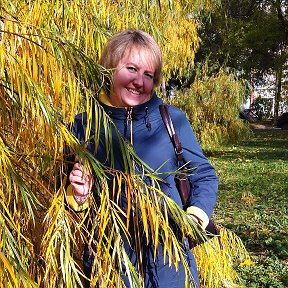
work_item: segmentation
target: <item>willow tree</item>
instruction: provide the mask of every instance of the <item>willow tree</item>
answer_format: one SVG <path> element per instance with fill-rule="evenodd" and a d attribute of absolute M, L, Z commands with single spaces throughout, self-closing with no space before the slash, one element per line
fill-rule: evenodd
<path fill-rule="evenodd" d="M 102 233 L 99 240 L 93 281 L 103 287 L 121 286 L 120 272 L 116 268 L 120 260 L 129 272 L 130 282 L 141 286 L 141 278 L 131 265 L 119 239 L 119 229 L 125 230 L 126 224 L 120 218 L 117 208 L 109 196 L 105 175 L 109 172 L 115 174 L 115 179 L 125 184 L 126 188 L 138 202 L 131 201 L 132 208 L 140 205 L 142 214 L 148 216 L 142 219 L 144 227 L 151 227 L 153 244 L 157 247 L 160 237 L 164 243 L 173 265 L 183 258 L 183 253 L 167 224 L 166 213 L 172 213 L 184 233 L 184 222 L 189 222 L 185 232 L 192 235 L 198 232 L 182 211 L 159 191 L 157 175 L 152 174 L 149 168 L 137 158 L 133 150 L 123 142 L 123 154 L 131 170 L 130 175 L 109 170 L 98 163 L 70 133 L 68 127 L 76 114 L 84 110 L 90 115 L 94 112 L 96 116 L 96 128 L 104 123 L 107 128 L 107 143 L 113 125 L 97 103 L 97 92 L 102 88 L 105 71 L 96 64 L 103 46 L 110 34 L 128 27 L 140 28 L 150 33 L 158 40 L 163 51 L 165 62 L 165 75 L 169 75 L 175 68 L 179 71 L 192 64 L 199 41 L 197 34 L 197 24 L 193 16 L 201 9 L 209 9 L 209 1 L 160 1 L 146 0 L 122 1 L 98 0 L 83 1 L 53 0 L 15 1 L 2 0 L 0 6 L 0 189 L 0 261 L 1 287 L 82 287 L 81 244 L 93 241 L 82 222 L 89 214 L 77 215 L 65 205 L 65 147 L 69 147 L 94 172 L 96 179 L 100 179 L 101 205 L 90 203 L 95 212 L 94 230 L 104 231 L 108 226 L 111 232 L 109 240 Z M 152 178 L 155 184 L 148 188 L 133 170 L 135 164 Z M 165 203 L 163 211 L 159 209 L 158 201 Z M 148 191 L 143 196 L 142 189 Z M 112 246 L 115 253 L 110 253 Z"/>
<path fill-rule="evenodd" d="M 194 80 L 190 87 L 182 89 L 176 92 L 174 97 L 171 102 L 186 112 L 188 118 L 193 125 L 194 131 L 198 140 L 205 151 L 212 151 L 228 143 L 235 143 L 249 137 L 251 133 L 248 123 L 243 122 L 239 117 L 239 108 L 244 101 L 246 96 L 247 90 L 245 81 L 240 81 L 237 77 L 235 72 L 231 69 L 221 67 L 217 68 L 216 72 L 211 73 L 210 68 L 207 61 L 200 66 L 199 64 L 194 70 L 195 72 Z"/>

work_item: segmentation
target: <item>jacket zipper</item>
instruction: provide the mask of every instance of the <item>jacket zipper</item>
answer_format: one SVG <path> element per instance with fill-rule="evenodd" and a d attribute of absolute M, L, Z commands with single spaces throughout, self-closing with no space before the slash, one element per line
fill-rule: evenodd
<path fill-rule="evenodd" d="M 132 131 L 133 133 L 132 124 L 132 115 L 133 107 L 129 107 L 127 108 L 126 125 L 126 136 L 128 131 L 130 132 L 130 136 L 129 139 L 130 137 L 129 141 L 130 139 L 130 144 L 133 145 L 133 138 Z"/>

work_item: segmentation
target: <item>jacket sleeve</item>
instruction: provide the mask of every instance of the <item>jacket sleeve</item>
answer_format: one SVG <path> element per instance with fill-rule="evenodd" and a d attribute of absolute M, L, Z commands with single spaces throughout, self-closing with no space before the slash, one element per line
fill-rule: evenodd
<path fill-rule="evenodd" d="M 73 166 L 75 162 L 75 157 L 68 147 L 67 146 L 66 151 L 67 168 L 66 191 L 65 198 L 66 202 L 69 206 L 71 208 L 76 212 L 80 212 L 86 210 L 89 206 L 89 197 L 84 203 L 80 204 L 79 204 L 74 197 L 73 188 L 72 184 L 69 181 L 69 176 L 73 168 Z M 85 131 L 83 125 L 83 118 L 80 114 L 75 117 L 75 119 L 73 125 L 71 125 L 70 129 L 73 134 L 80 142 L 81 143 L 83 143 L 85 139 Z M 85 113 L 83 117 L 86 117 Z"/>
<path fill-rule="evenodd" d="M 176 113 L 176 119 L 173 120 L 176 132 L 182 144 L 184 161 L 187 163 L 187 168 L 191 169 L 189 178 L 191 185 L 191 191 L 188 203 L 187 213 L 193 215 L 204 228 L 207 226 L 213 211 L 217 197 L 218 183 L 218 178 L 214 168 L 207 159 L 204 154 L 196 138 L 188 119 L 183 112 Z"/>
<path fill-rule="evenodd" d="M 66 189 L 66 200 L 68 205 L 69 203 L 69 207 L 73 209 L 76 212 L 81 212 L 87 209 L 90 205 L 89 196 L 87 199 L 84 203 L 80 204 L 75 200 L 73 192 L 73 187 L 70 183 Z"/>

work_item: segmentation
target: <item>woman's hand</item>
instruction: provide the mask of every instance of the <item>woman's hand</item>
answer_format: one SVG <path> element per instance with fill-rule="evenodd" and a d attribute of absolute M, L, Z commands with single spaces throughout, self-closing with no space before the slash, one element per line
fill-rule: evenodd
<path fill-rule="evenodd" d="M 86 170 L 84 170 L 82 165 L 79 163 L 77 161 L 74 165 L 72 170 L 69 176 L 69 180 L 71 184 L 73 187 L 73 191 L 74 197 L 77 202 L 77 203 L 82 204 L 88 199 L 89 195 L 90 192 L 94 181 L 93 176 L 90 171 Z"/>

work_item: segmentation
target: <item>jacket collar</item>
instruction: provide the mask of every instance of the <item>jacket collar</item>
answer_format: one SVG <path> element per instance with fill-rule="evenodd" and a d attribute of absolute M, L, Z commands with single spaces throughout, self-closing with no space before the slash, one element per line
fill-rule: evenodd
<path fill-rule="evenodd" d="M 159 105 L 162 104 L 162 100 L 157 96 L 155 92 L 153 94 L 151 98 L 146 102 L 142 104 L 136 106 L 124 108 L 122 107 L 118 107 L 112 106 L 111 101 L 110 103 L 109 98 L 104 91 L 105 90 L 101 90 L 98 99 L 100 103 L 108 115 L 113 118 L 117 119 L 121 119 L 126 118 L 128 110 L 132 111 L 132 116 L 134 120 L 137 120 L 143 117 L 147 117 L 148 112 L 150 113 L 154 111 L 155 109 L 159 110 Z"/>

